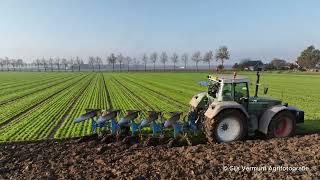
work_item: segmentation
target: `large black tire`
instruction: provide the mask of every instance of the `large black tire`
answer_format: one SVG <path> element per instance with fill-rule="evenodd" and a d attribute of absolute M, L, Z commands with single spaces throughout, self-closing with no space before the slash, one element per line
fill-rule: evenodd
<path fill-rule="evenodd" d="M 215 118 L 211 119 L 206 118 L 204 122 L 204 132 L 209 143 L 218 142 L 216 143 L 221 143 L 235 141 L 241 140 L 245 139 L 245 138 L 247 134 L 247 121 L 245 116 L 238 110 L 232 109 L 228 109 L 230 110 L 224 110 L 218 114 Z M 227 140 L 222 139 L 218 134 L 218 129 L 220 124 L 227 118 L 231 118 L 235 120 L 239 123 L 240 129 L 239 133 L 231 140 L 225 141 Z"/>
<path fill-rule="evenodd" d="M 294 135 L 295 134 L 296 124 L 296 119 L 293 114 L 289 111 L 287 109 L 276 114 L 272 119 L 269 124 L 268 129 L 267 138 L 281 138 L 290 137 Z"/>

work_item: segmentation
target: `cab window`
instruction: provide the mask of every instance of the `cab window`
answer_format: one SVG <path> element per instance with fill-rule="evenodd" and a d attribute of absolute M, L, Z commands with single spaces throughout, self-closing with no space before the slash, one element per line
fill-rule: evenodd
<path fill-rule="evenodd" d="M 248 90 L 247 83 L 245 82 L 241 83 L 234 84 L 234 95 L 235 101 L 239 102 L 241 99 L 242 98 L 248 98 Z"/>
<path fill-rule="evenodd" d="M 230 83 L 226 83 L 223 85 L 222 94 L 222 100 L 225 101 L 231 101 L 233 100 L 232 95 L 232 84 Z"/>

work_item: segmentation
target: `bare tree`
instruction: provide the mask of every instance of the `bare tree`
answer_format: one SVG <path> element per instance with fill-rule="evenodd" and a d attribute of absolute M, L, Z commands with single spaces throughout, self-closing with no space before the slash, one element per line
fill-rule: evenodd
<path fill-rule="evenodd" d="M 58 56 L 55 60 L 55 64 L 57 65 L 58 71 L 60 71 L 60 61 L 61 61 L 59 57 Z"/>
<path fill-rule="evenodd" d="M 116 58 L 119 63 L 120 67 L 120 72 L 122 69 L 122 64 L 124 60 L 124 58 L 122 54 L 120 52 L 117 57 L 118 58 Z"/>
<path fill-rule="evenodd" d="M 23 70 L 28 71 L 30 68 L 32 63 L 28 63 L 24 61 L 26 60 L 22 59 L 21 58 L 22 61 L 21 68 L 24 68 L 20 70 L 22 71 Z"/>
<path fill-rule="evenodd" d="M 33 60 L 32 63 L 29 64 L 31 70 L 32 72 L 35 68 L 36 70 L 37 65 L 36 60 Z M 38 68 L 37 70 L 39 71 Z"/>
<path fill-rule="evenodd" d="M 100 71 L 102 64 L 103 66 L 102 58 L 98 56 L 96 58 L 96 63 L 98 66 L 99 71 Z"/>
<path fill-rule="evenodd" d="M 40 59 L 38 57 L 35 61 L 35 63 L 37 67 L 38 71 L 40 71 L 40 66 L 42 63 Z"/>
<path fill-rule="evenodd" d="M 208 68 L 210 72 L 210 63 L 213 58 L 213 53 L 210 49 L 210 51 L 206 52 L 203 58 L 203 61 L 207 63 L 208 63 Z"/>
<path fill-rule="evenodd" d="M 94 72 L 95 61 L 96 61 L 94 57 L 92 56 L 90 56 L 89 59 L 88 63 L 91 67 L 93 72 Z"/>
<path fill-rule="evenodd" d="M 7 70 L 8 71 L 9 71 L 10 59 L 7 57 L 5 57 L 5 62 Z"/>
<path fill-rule="evenodd" d="M 23 66 L 25 67 L 28 72 L 32 67 L 32 63 L 30 63 L 24 62 Z"/>
<path fill-rule="evenodd" d="M 82 59 L 81 59 L 77 56 L 75 60 L 75 64 L 76 63 L 78 67 L 78 71 L 82 70 L 81 69 L 81 65 L 84 63 Z M 73 62 L 73 59 L 71 59 L 71 62 Z M 73 72 L 73 67 L 72 70 Z"/>
<path fill-rule="evenodd" d="M 17 61 L 15 59 L 11 59 L 10 63 L 13 69 L 14 72 L 15 70 L 15 68 L 17 64 Z"/>
<path fill-rule="evenodd" d="M 140 65 L 140 61 L 138 60 L 136 59 L 138 58 L 133 58 L 131 64 L 133 64 L 136 69 L 136 66 Z"/>
<path fill-rule="evenodd" d="M 172 57 L 171 58 L 172 61 L 174 65 L 174 72 L 176 68 L 176 62 L 177 64 L 178 60 L 179 57 L 177 53 L 173 53 Z"/>
<path fill-rule="evenodd" d="M 51 68 L 51 71 L 53 71 L 53 66 L 54 62 L 53 58 L 50 57 L 49 59 L 49 63 Z"/>
<path fill-rule="evenodd" d="M 230 57 L 230 55 L 227 47 L 226 46 L 222 46 L 216 51 L 216 55 L 215 56 L 217 61 L 221 61 L 221 67 L 223 70 L 224 66 L 224 60 L 228 60 Z"/>
<path fill-rule="evenodd" d="M 5 64 L 5 63 L 4 59 L 0 58 L 0 61 L 1 71 L 3 71 L 3 67 Z"/>
<path fill-rule="evenodd" d="M 198 73 L 198 64 L 201 60 L 201 55 L 200 51 L 195 52 L 192 56 L 192 60 L 196 63 L 196 68 Z"/>
<path fill-rule="evenodd" d="M 67 59 L 68 66 L 71 66 L 72 72 L 74 72 L 74 66 L 77 64 L 76 59 L 75 60 L 72 56 L 69 61 Z M 80 72 L 80 64 L 78 68 L 79 70 Z"/>
<path fill-rule="evenodd" d="M 165 72 L 165 65 L 168 60 L 168 56 L 166 52 L 162 52 L 159 58 L 160 58 L 160 60 L 163 64 L 163 69 Z"/>
<path fill-rule="evenodd" d="M 127 69 L 129 73 L 130 66 L 130 62 L 131 64 L 132 58 L 128 56 L 125 58 L 125 60 L 127 64 Z"/>
<path fill-rule="evenodd" d="M 158 54 L 155 52 L 150 55 L 150 59 L 154 66 L 154 72 L 155 70 L 155 64 L 158 58 Z"/>
<path fill-rule="evenodd" d="M 109 57 L 107 59 L 109 64 L 112 64 L 112 70 L 114 73 L 114 66 L 116 62 L 116 58 L 117 59 L 113 53 L 111 53 Z"/>
<path fill-rule="evenodd" d="M 148 60 L 148 57 L 146 53 L 144 53 L 142 57 L 142 60 L 144 64 L 145 71 L 146 73 L 146 68 Z"/>
<path fill-rule="evenodd" d="M 18 59 L 17 62 L 17 66 L 19 69 L 19 71 L 21 71 L 21 67 L 22 67 L 24 63 L 22 59 Z"/>
<path fill-rule="evenodd" d="M 47 59 L 46 61 L 45 58 L 42 58 L 41 62 L 45 70 L 46 71 L 47 71 L 48 65 Z"/>
<path fill-rule="evenodd" d="M 64 66 L 64 70 L 67 71 L 68 62 L 66 58 L 62 58 L 61 60 L 61 64 L 65 65 Z"/>
<path fill-rule="evenodd" d="M 184 63 L 184 68 L 186 69 L 187 64 L 188 60 L 188 55 L 189 54 L 185 53 L 181 56 L 181 59 Z"/>

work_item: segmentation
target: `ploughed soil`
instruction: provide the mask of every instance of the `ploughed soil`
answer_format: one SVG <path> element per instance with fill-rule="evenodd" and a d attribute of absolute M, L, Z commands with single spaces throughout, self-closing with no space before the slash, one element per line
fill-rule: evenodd
<path fill-rule="evenodd" d="M 117 141 L 109 135 L 82 137 L 84 138 L 59 141 L 53 140 L 23 143 L 9 143 L 0 145 L 0 179 L 88 179 L 190 179 L 247 178 L 268 178 L 286 179 L 292 177 L 312 179 L 320 177 L 320 134 L 312 134 L 310 135 L 302 135 L 286 139 L 258 140 L 250 140 L 243 142 L 235 142 L 227 144 L 209 144 L 187 145 L 175 147 L 182 144 L 177 142 L 158 139 L 149 139 L 133 144 L 131 138 L 126 138 Z"/>

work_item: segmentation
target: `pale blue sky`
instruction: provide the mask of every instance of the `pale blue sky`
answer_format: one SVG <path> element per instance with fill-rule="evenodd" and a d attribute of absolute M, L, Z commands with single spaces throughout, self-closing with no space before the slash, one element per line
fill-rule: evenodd
<path fill-rule="evenodd" d="M 78 55 L 84 57 L 92 55 L 104 56 L 112 52 L 122 52 L 126 55 L 138 56 L 145 52 L 149 53 L 153 51 L 164 51 L 181 53 L 186 52 L 190 54 L 196 50 L 205 51 L 217 49 L 220 45 L 227 45 L 231 53 L 232 63 L 242 58 L 249 57 L 257 59 L 269 60 L 274 57 L 293 59 L 307 46 L 313 44 L 318 48 L 320 44 L 320 0 L 231 0 L 212 1 L 180 0 L 89 0 L 0 0 L 0 57 L 25 58 L 29 59 L 37 57 L 62 56 L 68 57 Z"/>

